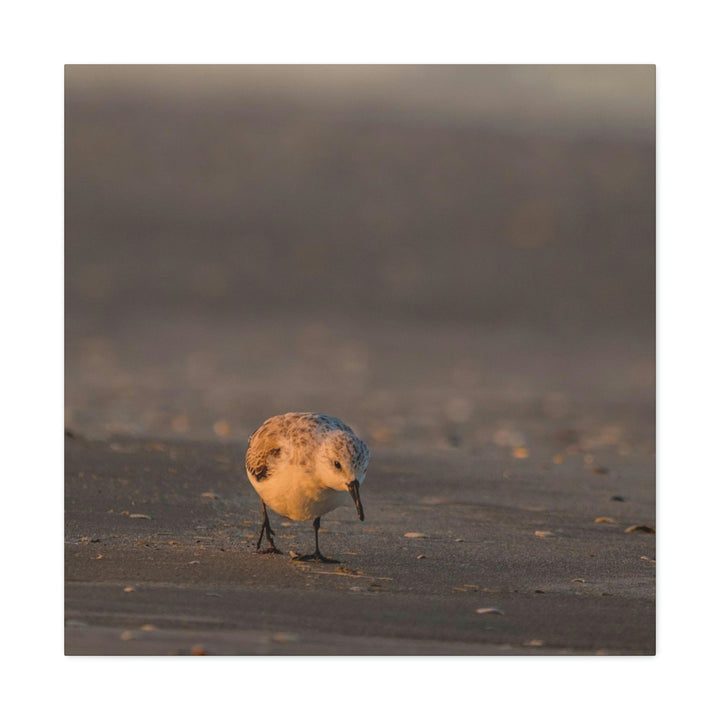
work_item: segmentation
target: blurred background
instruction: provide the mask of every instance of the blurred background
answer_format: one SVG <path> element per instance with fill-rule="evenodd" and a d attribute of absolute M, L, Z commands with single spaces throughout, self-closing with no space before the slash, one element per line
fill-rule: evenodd
<path fill-rule="evenodd" d="M 655 69 L 648 66 L 66 66 L 65 222 L 66 427 L 92 437 L 122 435 L 242 442 L 268 415 L 294 410 L 315 410 L 341 416 L 373 445 L 477 451 L 491 445 L 522 458 L 535 449 L 546 457 L 610 446 L 620 454 L 653 453 L 655 406 Z"/>

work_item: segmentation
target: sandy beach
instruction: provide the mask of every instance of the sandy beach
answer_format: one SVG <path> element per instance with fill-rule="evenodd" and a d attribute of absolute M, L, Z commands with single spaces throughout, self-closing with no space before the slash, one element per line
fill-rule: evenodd
<path fill-rule="evenodd" d="M 654 535 L 632 526 L 654 526 L 653 461 L 641 455 L 623 463 L 623 472 L 590 469 L 578 455 L 558 465 L 511 458 L 501 449 L 471 455 L 454 449 L 430 452 L 376 451 L 372 474 L 363 490 L 367 521 L 360 524 L 349 506 L 325 517 L 321 539 L 324 551 L 342 564 L 293 563 L 288 552 L 306 553 L 312 545 L 311 523 L 289 523 L 274 515 L 277 544 L 286 554 L 271 556 L 253 553 L 261 516 L 255 493 L 243 475 L 241 449 L 232 445 L 165 442 L 120 438 L 102 442 L 67 438 L 66 652 L 70 654 L 388 654 L 645 654 L 654 653 Z M 611 460 L 611 450 L 598 459 Z"/>
<path fill-rule="evenodd" d="M 68 66 L 66 71 L 65 392 L 65 634 L 67 654 L 207 655 L 646 655 L 655 653 L 655 202 L 654 69 L 647 66 L 560 70 L 302 69 L 121 69 Z M 312 550 L 312 525 L 271 517 L 282 556 L 254 554 L 261 506 L 243 470 L 247 438 L 268 416 L 289 411 L 320 411 L 342 418 L 367 442 L 373 456 L 363 490 L 364 524 L 348 505 L 323 519 L 322 547 L 339 565 L 298 564 L 288 554 Z"/>

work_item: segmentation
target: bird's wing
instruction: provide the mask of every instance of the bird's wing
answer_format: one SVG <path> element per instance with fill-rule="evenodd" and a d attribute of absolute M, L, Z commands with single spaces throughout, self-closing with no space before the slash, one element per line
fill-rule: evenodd
<path fill-rule="evenodd" d="M 246 456 L 246 469 L 258 482 L 266 479 L 270 476 L 272 463 L 274 459 L 278 457 L 281 451 L 277 436 L 271 432 L 264 431 L 261 427 L 250 439 L 248 450 Z"/>

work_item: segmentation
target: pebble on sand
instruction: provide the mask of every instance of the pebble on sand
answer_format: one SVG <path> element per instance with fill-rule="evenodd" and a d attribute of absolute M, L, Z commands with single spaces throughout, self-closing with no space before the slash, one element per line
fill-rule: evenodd
<path fill-rule="evenodd" d="M 300 638 L 297 634 L 289 632 L 277 632 L 272 635 L 272 641 L 279 643 L 295 642 Z"/>
<path fill-rule="evenodd" d="M 655 528 L 647 525 L 633 525 L 627 528 L 626 528 L 624 532 L 627 533 L 637 532 L 651 534 L 655 534 Z"/>

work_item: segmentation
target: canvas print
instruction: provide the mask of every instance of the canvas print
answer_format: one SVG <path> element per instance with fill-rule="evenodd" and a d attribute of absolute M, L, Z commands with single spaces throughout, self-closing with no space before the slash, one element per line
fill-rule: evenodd
<path fill-rule="evenodd" d="M 655 67 L 646 65 L 199 65 L 69 65 L 65 70 L 65 653 L 69 655 L 325 655 L 330 656 L 653 655 L 655 651 Z"/>

